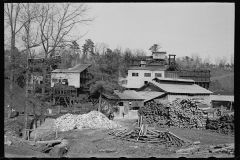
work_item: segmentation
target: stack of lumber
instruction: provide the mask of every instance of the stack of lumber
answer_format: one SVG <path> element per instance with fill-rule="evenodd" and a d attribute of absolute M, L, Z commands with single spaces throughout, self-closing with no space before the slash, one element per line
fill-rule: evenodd
<path fill-rule="evenodd" d="M 132 130 L 125 129 L 115 132 L 117 131 L 111 131 L 107 134 L 114 136 L 115 136 L 116 139 L 118 139 L 135 142 L 144 143 L 156 143 L 161 145 L 172 146 L 182 146 L 186 143 L 189 143 L 190 141 L 184 139 L 179 137 L 168 131 L 161 131 L 153 129 L 147 128 L 147 130 L 145 131 L 141 128 L 137 127 Z"/>
<path fill-rule="evenodd" d="M 173 101 L 172 104 L 168 104 L 169 109 L 169 113 L 170 125 L 172 126 L 176 126 L 180 128 L 199 128 L 203 129 L 205 125 L 204 121 L 203 112 L 198 106 L 196 102 L 191 99 L 185 99 L 180 102 L 177 100 Z"/>
<path fill-rule="evenodd" d="M 92 111 L 86 114 L 78 115 L 67 114 L 60 117 L 55 120 L 55 128 L 56 128 L 61 131 L 67 131 L 75 129 L 85 129 L 83 128 L 89 129 L 93 129 L 104 128 L 111 129 L 121 127 L 121 125 L 117 124 L 117 123 L 110 120 L 103 114 L 97 111 Z"/>
<path fill-rule="evenodd" d="M 210 146 L 209 152 L 212 153 L 223 153 L 234 154 L 235 149 L 234 144 L 235 143 L 231 143 L 229 144 L 221 144 L 214 146 Z"/>
<path fill-rule="evenodd" d="M 153 102 L 148 102 L 145 106 L 141 107 L 138 111 L 138 116 L 141 117 L 139 116 L 144 116 L 147 124 L 154 124 L 152 123 L 159 124 L 163 124 L 160 122 L 166 121 L 166 123 L 169 115 L 168 114 L 168 110 L 167 106 L 164 105 L 160 103 L 155 102 L 151 101 Z"/>
<path fill-rule="evenodd" d="M 233 133 L 235 129 L 234 126 L 234 115 L 224 115 L 219 118 L 217 119 L 207 119 L 206 124 L 206 129 L 214 130 L 227 134 L 227 133 L 231 133 L 231 132 Z"/>

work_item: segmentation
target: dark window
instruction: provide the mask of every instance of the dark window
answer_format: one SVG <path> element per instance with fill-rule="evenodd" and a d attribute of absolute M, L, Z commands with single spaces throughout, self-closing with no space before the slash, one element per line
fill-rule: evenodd
<path fill-rule="evenodd" d="M 149 81 L 144 81 L 144 84 L 147 84 L 148 82 Z"/>
<path fill-rule="evenodd" d="M 144 73 L 144 77 L 151 77 L 151 73 Z"/>
<path fill-rule="evenodd" d="M 119 106 L 123 106 L 123 102 L 119 102 Z"/>
<path fill-rule="evenodd" d="M 162 73 L 155 73 L 155 77 L 162 77 Z"/>
<path fill-rule="evenodd" d="M 134 76 L 138 77 L 138 73 L 132 73 L 133 78 Z"/>

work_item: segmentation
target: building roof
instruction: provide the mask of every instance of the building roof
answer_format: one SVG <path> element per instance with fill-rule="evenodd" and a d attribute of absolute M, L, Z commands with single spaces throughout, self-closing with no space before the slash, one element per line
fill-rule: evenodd
<path fill-rule="evenodd" d="M 148 83 L 151 83 L 164 91 L 170 93 L 180 93 L 197 94 L 212 94 L 212 92 L 206 89 L 199 86 L 200 85 L 192 84 L 189 85 L 185 84 L 161 84 L 154 81 L 152 81 Z"/>
<path fill-rule="evenodd" d="M 211 101 L 227 101 L 234 102 L 234 95 L 230 96 L 232 95 L 211 95 L 210 97 Z"/>
<path fill-rule="evenodd" d="M 129 67 L 129 70 L 144 70 L 159 71 L 164 71 L 165 69 L 165 65 L 160 65 L 162 66 L 159 65 L 157 66 L 148 66 L 144 67 L 134 66 Z"/>
<path fill-rule="evenodd" d="M 150 91 L 140 91 L 136 93 L 140 96 L 138 97 L 140 97 L 144 99 L 144 102 L 146 102 L 153 99 L 163 95 L 167 93 L 162 92 Z"/>
<path fill-rule="evenodd" d="M 114 92 L 115 94 L 116 95 L 120 98 L 118 99 L 125 100 L 145 100 L 143 98 L 139 96 L 135 90 L 125 90 L 125 91 L 121 93 L 122 92 L 116 91 Z"/>
<path fill-rule="evenodd" d="M 60 73 L 58 72 L 67 73 L 80 73 L 90 66 L 92 65 L 90 64 L 79 64 L 75 66 L 76 67 L 65 69 L 56 69 L 51 72 L 55 73 Z"/>
<path fill-rule="evenodd" d="M 161 81 L 169 81 L 182 82 L 196 82 L 194 80 L 190 79 L 182 79 L 168 78 L 154 78 L 153 80 L 157 79 Z"/>

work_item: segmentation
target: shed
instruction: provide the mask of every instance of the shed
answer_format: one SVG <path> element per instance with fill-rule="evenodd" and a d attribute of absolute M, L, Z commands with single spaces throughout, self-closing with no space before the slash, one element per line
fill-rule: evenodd
<path fill-rule="evenodd" d="M 232 111 L 234 108 L 234 95 L 211 95 L 211 101 L 213 108 L 220 108 L 222 106 L 227 108 L 225 109 Z"/>

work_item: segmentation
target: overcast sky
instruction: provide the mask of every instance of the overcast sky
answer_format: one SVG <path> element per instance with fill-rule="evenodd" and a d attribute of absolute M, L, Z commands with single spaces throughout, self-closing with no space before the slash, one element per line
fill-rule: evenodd
<path fill-rule="evenodd" d="M 88 34 L 77 42 L 82 46 L 85 40 L 89 38 L 95 43 L 99 43 L 103 42 L 108 44 L 111 49 L 116 49 L 119 45 L 124 51 L 126 48 L 135 49 L 142 49 L 150 55 L 151 53 L 149 49 L 153 44 L 162 44 L 160 51 L 165 51 L 169 54 L 175 54 L 178 56 L 189 56 L 193 53 L 199 53 L 203 59 L 209 55 L 213 63 L 216 56 L 221 57 L 226 56 L 230 61 L 230 55 L 234 53 L 234 30 L 235 8 L 234 3 L 87 3 L 90 8 L 89 15 L 93 16 L 97 16 L 96 20 L 90 25 L 80 28 L 83 32 L 88 30 Z"/>

